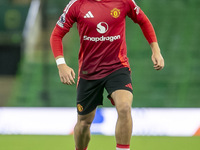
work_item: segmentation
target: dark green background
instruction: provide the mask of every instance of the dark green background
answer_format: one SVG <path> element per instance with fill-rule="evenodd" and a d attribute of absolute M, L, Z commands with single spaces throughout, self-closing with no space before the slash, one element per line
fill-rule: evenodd
<path fill-rule="evenodd" d="M 127 38 L 128 55 L 133 73 L 132 73 L 134 92 L 134 98 L 133 107 L 200 107 L 200 52 L 199 48 L 200 38 L 200 0 L 175 0 L 171 1 L 165 0 L 141 0 L 143 1 L 136 0 L 137 3 L 150 19 L 155 29 L 160 47 L 165 61 L 165 68 L 161 71 L 157 71 L 153 69 L 153 65 L 151 61 L 151 50 L 138 25 L 133 23 L 128 17 L 126 30 Z M 18 71 L 17 80 L 12 96 L 6 106 L 48 106 L 63 107 L 68 106 L 72 107 L 76 106 L 76 85 L 70 86 L 61 84 L 59 79 L 58 72 L 49 44 L 49 37 L 59 16 L 60 16 L 67 2 L 63 0 L 55 1 L 52 0 L 47 3 L 45 13 L 47 17 L 45 20 L 46 26 L 45 31 L 46 37 L 44 40 L 47 46 L 43 49 L 43 48 L 35 50 L 35 61 L 33 62 L 28 61 L 28 58 L 24 58 L 21 62 L 21 69 Z M 65 52 L 65 57 L 68 64 L 70 66 L 77 72 L 78 68 L 77 65 L 78 61 L 79 39 L 76 24 L 73 27 L 63 40 Z M 104 106 L 111 106 L 106 97 L 106 93 L 105 92 Z"/>

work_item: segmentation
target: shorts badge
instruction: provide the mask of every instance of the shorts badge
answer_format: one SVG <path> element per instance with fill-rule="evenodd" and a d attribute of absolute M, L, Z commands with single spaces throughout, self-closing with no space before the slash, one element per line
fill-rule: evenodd
<path fill-rule="evenodd" d="M 78 111 L 81 112 L 83 111 L 83 107 L 79 104 L 77 106 Z"/>
<path fill-rule="evenodd" d="M 115 8 L 111 10 L 111 13 L 112 17 L 117 18 L 120 16 L 120 10 L 116 8 Z"/>

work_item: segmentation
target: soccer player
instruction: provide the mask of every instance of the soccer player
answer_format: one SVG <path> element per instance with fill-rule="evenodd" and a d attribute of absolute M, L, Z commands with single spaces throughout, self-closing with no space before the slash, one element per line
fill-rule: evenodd
<path fill-rule="evenodd" d="M 76 21 L 80 39 L 79 64 L 79 68 L 77 86 L 77 108 L 78 116 L 77 123 L 74 129 L 74 137 L 76 150 L 87 150 L 88 145 L 90 138 L 90 127 L 95 115 L 97 106 L 103 104 L 103 90 L 106 89 L 108 93 L 108 97 L 116 108 L 118 115 L 115 134 L 116 140 L 116 150 L 130 150 L 130 141 L 132 133 L 132 125 L 131 108 L 133 96 L 132 91 L 132 86 L 130 74 L 131 70 L 129 64 L 127 56 L 127 51 L 125 37 L 125 20 L 126 16 L 130 17 L 133 21 L 139 25 L 146 39 L 150 45 L 152 52 L 152 61 L 156 70 L 161 70 L 164 66 L 164 60 L 160 52 L 153 26 L 142 10 L 136 4 L 134 0 L 71 0 L 65 8 L 56 25 L 52 33 L 50 40 L 51 46 L 57 65 L 61 82 L 68 85 L 71 85 L 75 83 L 75 73 L 73 69 L 66 64 L 63 53 L 62 39 Z"/>

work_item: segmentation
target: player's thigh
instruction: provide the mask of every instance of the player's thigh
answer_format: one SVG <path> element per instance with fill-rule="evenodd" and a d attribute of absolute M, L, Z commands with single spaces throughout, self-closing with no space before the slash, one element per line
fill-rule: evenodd
<path fill-rule="evenodd" d="M 93 121 L 95 116 L 96 110 L 95 108 L 93 111 L 85 115 L 78 115 L 78 119 L 77 122 L 84 125 L 90 125 Z"/>
<path fill-rule="evenodd" d="M 111 95 L 111 96 L 115 103 L 116 108 L 123 107 L 131 107 L 133 99 L 133 95 L 130 91 L 126 90 L 118 90 L 114 91 Z"/>
<path fill-rule="evenodd" d="M 79 115 L 85 115 L 89 114 L 94 110 L 95 110 L 98 105 L 102 105 L 103 103 L 103 94 L 104 86 L 102 80 L 87 80 L 80 78 L 77 89 L 77 111 Z"/>
<path fill-rule="evenodd" d="M 133 92 L 132 85 L 131 77 L 130 72 L 128 68 L 122 68 L 112 73 L 109 77 L 108 75 L 107 81 L 105 87 L 108 93 L 108 98 L 111 100 L 112 104 L 116 105 L 116 107 L 121 104 L 127 104 L 131 105 L 133 97 L 132 92 Z"/>

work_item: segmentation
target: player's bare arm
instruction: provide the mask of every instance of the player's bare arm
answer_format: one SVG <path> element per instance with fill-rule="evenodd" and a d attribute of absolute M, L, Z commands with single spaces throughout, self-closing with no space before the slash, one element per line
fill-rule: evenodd
<path fill-rule="evenodd" d="M 152 50 L 152 58 L 151 56 L 154 65 L 154 69 L 159 70 L 163 69 L 164 65 L 164 60 L 161 54 L 159 46 L 157 42 L 152 42 L 150 45 L 150 46 Z"/>
<path fill-rule="evenodd" d="M 74 70 L 65 63 L 64 64 L 60 64 L 57 66 L 58 68 L 60 79 L 62 83 L 69 85 L 75 84 L 74 78 L 75 80 L 75 74 Z M 59 56 L 55 58 L 56 60 L 60 58 L 63 58 L 63 56 Z"/>

